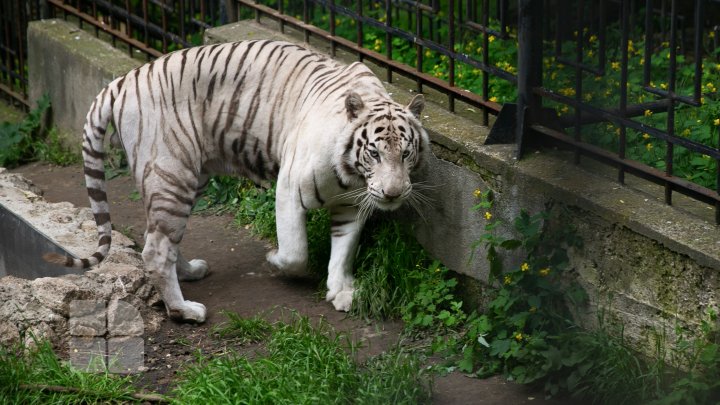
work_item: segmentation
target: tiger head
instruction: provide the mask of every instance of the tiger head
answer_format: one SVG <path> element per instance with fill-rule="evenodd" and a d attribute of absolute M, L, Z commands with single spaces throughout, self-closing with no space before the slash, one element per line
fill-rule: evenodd
<path fill-rule="evenodd" d="M 346 97 L 345 104 L 351 134 L 342 155 L 341 167 L 347 174 L 351 173 L 365 181 L 366 189 L 357 194 L 361 209 L 370 212 L 376 208 L 385 211 L 397 209 L 406 201 L 413 203 L 413 184 L 410 179 L 410 173 L 420 164 L 423 152 L 427 149 L 429 141 L 428 135 L 420 124 L 419 117 L 424 107 L 424 96 L 416 95 L 406 108 L 388 99 L 374 99 L 368 98 L 366 103 L 356 92 L 349 91 Z"/>

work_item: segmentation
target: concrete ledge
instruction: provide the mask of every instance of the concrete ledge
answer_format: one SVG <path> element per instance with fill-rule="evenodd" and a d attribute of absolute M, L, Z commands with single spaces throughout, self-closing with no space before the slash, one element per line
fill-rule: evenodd
<path fill-rule="evenodd" d="M 82 129 L 88 109 L 98 93 L 115 78 L 123 75 L 143 63 L 128 57 L 125 53 L 98 39 L 74 25 L 59 19 L 32 21 L 28 28 L 29 99 L 33 105 L 44 93 L 50 94 L 54 124 L 63 132 L 69 135 L 68 145 L 79 151 L 81 144 Z"/>

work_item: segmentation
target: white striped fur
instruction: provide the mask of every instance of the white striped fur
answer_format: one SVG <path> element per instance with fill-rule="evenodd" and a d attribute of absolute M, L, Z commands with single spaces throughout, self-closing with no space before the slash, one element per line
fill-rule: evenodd
<path fill-rule="evenodd" d="M 88 193 L 98 227 L 99 247 L 91 257 L 77 260 L 49 254 L 46 259 L 66 266 L 88 268 L 102 261 L 109 251 L 111 228 L 103 167 L 105 130 L 112 121 L 124 149 L 147 214 L 147 227 L 143 256 L 149 276 L 163 297 L 170 318 L 203 323 L 207 311 L 202 304 L 184 300 L 177 279 L 200 279 L 208 272 L 204 260 L 184 261 L 178 249 L 193 204 L 211 174 L 221 173 L 245 176 L 253 180 L 277 179 L 277 218 L 278 250 L 268 253 L 268 262 L 287 275 L 303 274 L 307 261 L 306 210 L 326 206 L 332 217 L 332 246 L 326 297 L 337 310 L 349 311 L 353 293 L 352 263 L 363 224 L 374 209 L 393 210 L 405 201 L 420 202 L 423 198 L 414 196 L 408 173 L 416 167 L 428 145 L 428 137 L 417 118 L 425 104 L 422 96 L 416 96 L 406 108 L 392 101 L 379 80 L 361 63 L 342 65 L 326 57 L 290 43 L 261 40 L 196 47 L 174 52 L 136 69 L 113 81 L 99 94 L 89 111 L 84 129 L 83 155 Z"/>

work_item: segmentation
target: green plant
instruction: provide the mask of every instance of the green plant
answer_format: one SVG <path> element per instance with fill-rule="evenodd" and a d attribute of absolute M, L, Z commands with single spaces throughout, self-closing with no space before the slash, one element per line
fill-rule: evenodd
<path fill-rule="evenodd" d="M 40 160 L 52 163 L 61 166 L 67 166 L 78 163 L 82 160 L 81 155 L 71 150 L 63 145 L 60 139 L 57 128 L 53 127 L 47 132 L 47 136 L 44 142 L 38 142 L 36 146 L 36 157 Z"/>
<path fill-rule="evenodd" d="M 454 290 L 457 285 L 457 280 L 447 276 L 448 270 L 437 261 L 433 261 L 427 268 L 421 268 L 418 264 L 415 270 L 408 272 L 407 277 L 411 278 L 416 286 L 412 299 L 402 308 L 402 318 L 408 328 L 415 331 L 422 331 L 441 332 L 458 328 L 464 323 L 466 316 L 462 309 L 462 301 L 455 299 Z"/>
<path fill-rule="evenodd" d="M 4 122 L 0 124 L 0 166 L 5 167 L 10 167 L 15 166 L 33 159 L 37 154 L 38 142 L 41 137 L 42 121 L 47 110 L 50 106 L 50 101 L 49 96 L 44 95 L 38 100 L 36 108 L 30 111 L 25 119 L 17 123 Z"/>
<path fill-rule="evenodd" d="M 544 213 L 530 215 L 523 210 L 512 225 L 519 238 L 507 238 L 498 236 L 496 230 L 502 221 L 492 220 L 492 193 L 476 193 L 481 200 L 474 209 L 484 211 L 486 232 L 474 246 L 485 245 L 489 264 L 489 283 L 497 285 L 498 289 L 483 314 L 473 314 L 468 321 L 459 366 L 463 371 L 485 375 L 502 371 L 521 383 L 530 383 L 544 379 L 548 393 L 554 394 L 568 385 L 567 381 L 561 381 L 556 377 L 575 366 L 572 350 L 561 337 L 568 330 L 573 328 L 572 317 L 566 305 L 567 301 L 579 306 L 585 298 L 584 293 L 578 286 L 566 285 L 561 277 L 568 267 L 567 248 L 582 246 L 571 229 L 563 228 L 551 233 L 543 231 L 543 224 L 548 215 Z M 504 250 L 513 251 L 521 248 L 527 258 L 516 268 L 505 272 L 500 252 Z M 554 357 L 562 354 L 564 361 L 559 369 Z"/>
<path fill-rule="evenodd" d="M 669 370 L 672 374 L 671 382 L 651 404 L 656 405 L 716 403 L 720 400 L 720 331 L 717 314 L 714 310 L 709 310 L 706 317 L 701 323 L 701 335 L 691 339 L 685 330 L 676 326 L 675 333 L 677 337 L 674 349 L 670 354 L 671 359 L 662 359 L 688 371 L 680 373 L 674 370 Z"/>

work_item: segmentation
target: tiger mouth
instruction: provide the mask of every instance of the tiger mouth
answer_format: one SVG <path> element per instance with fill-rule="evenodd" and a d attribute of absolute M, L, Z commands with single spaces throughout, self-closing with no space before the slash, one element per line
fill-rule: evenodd
<path fill-rule="evenodd" d="M 392 199 L 374 197 L 374 203 L 375 207 L 381 210 L 386 211 L 392 211 L 397 209 L 403 204 L 405 199 L 401 197 Z"/>

